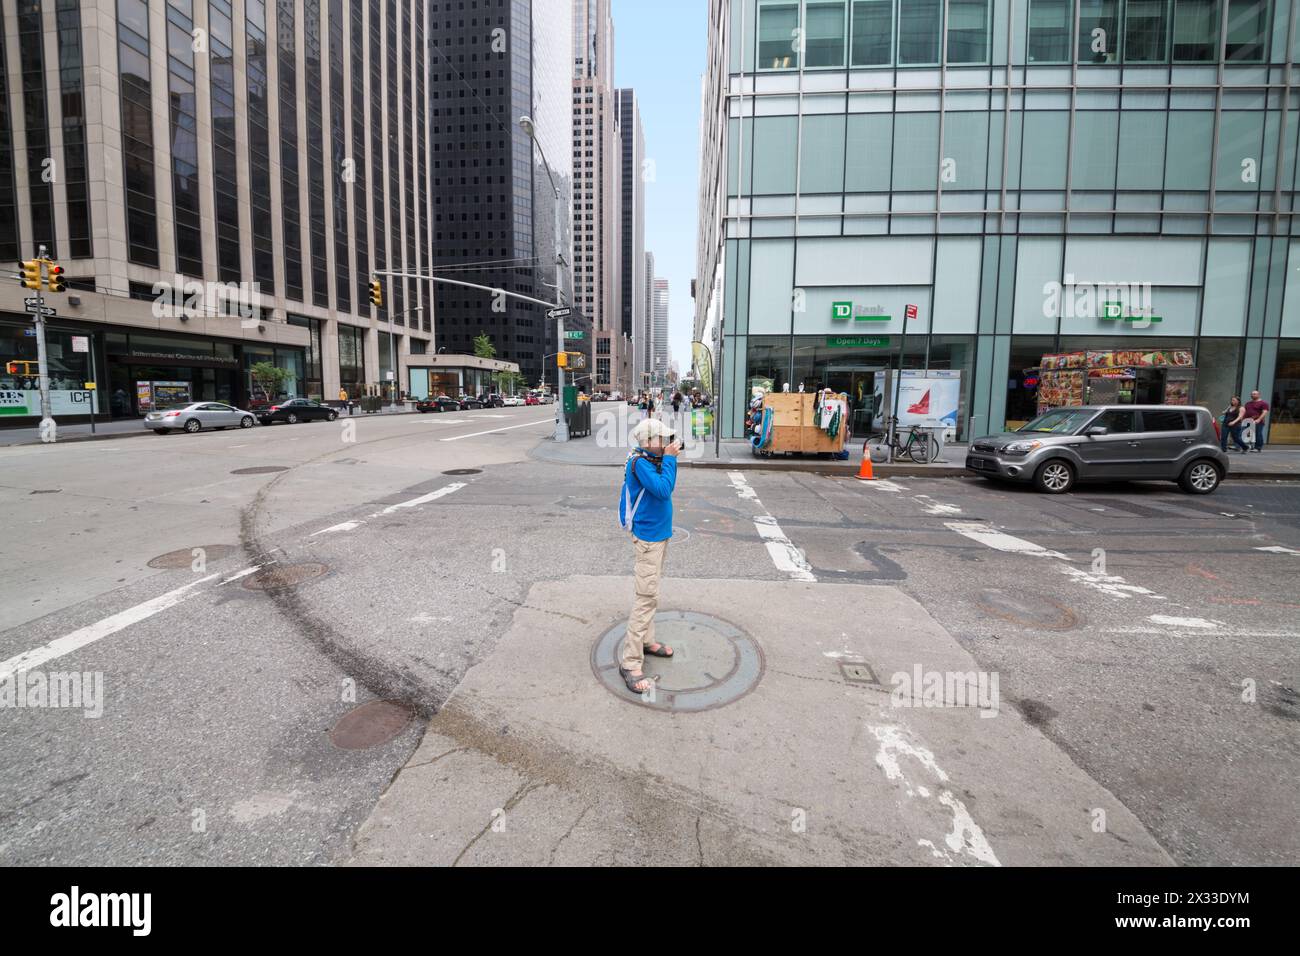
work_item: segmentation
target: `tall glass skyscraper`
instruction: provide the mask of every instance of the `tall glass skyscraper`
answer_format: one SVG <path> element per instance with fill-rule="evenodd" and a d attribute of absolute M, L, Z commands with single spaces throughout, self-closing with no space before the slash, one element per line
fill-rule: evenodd
<path fill-rule="evenodd" d="M 709 0 L 710 55 L 705 85 L 696 337 L 720 355 L 724 434 L 739 435 L 744 404 L 754 386 L 830 387 L 851 394 L 859 435 L 870 421 L 878 370 L 899 368 L 961 373 L 954 430 L 961 439 L 1021 421 L 1061 396 L 1044 394 L 1044 373 L 1055 363 L 1084 362 L 1124 398 L 1224 406 L 1230 397 L 1258 388 L 1274 407 L 1270 441 L 1300 442 L 1300 228 L 1294 215 L 1299 117 L 1297 4 L 1283 0 Z"/>

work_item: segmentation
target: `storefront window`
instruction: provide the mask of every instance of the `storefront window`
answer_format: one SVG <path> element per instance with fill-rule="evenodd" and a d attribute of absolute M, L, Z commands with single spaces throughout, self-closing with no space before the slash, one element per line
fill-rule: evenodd
<path fill-rule="evenodd" d="M 22 417 L 40 414 L 38 349 L 36 338 L 26 334 L 30 326 L 0 326 L 0 418 L 8 416 Z M 52 408 L 55 415 L 89 415 L 93 393 L 83 388 L 90 377 L 89 351 L 76 351 L 72 333 L 47 330 L 46 337 L 48 371 L 50 382 Z M 77 345 L 89 348 L 90 335 L 77 336 Z"/>
<path fill-rule="evenodd" d="M 1005 427 L 1009 430 L 1014 430 L 1037 416 L 1038 371 L 1043 356 L 1054 351 L 1054 339 L 1049 336 L 1035 337 L 1013 337 L 1011 344 L 1008 373 L 1008 388 L 1005 411 Z"/>
<path fill-rule="evenodd" d="M 365 393 L 364 330 L 340 324 L 338 330 L 340 385 L 341 389 L 347 392 L 350 398 L 355 398 Z"/>
<path fill-rule="evenodd" d="M 1300 444 L 1300 340 L 1292 339 L 1279 342 L 1278 357 L 1271 400 L 1270 425 L 1267 433 L 1268 441 L 1277 444 Z"/>

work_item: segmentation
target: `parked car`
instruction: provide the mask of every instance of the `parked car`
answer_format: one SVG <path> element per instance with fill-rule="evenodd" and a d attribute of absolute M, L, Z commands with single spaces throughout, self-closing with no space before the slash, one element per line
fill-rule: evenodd
<path fill-rule="evenodd" d="M 485 402 L 479 398 L 470 396 L 462 395 L 459 400 L 461 410 L 480 409 L 485 408 Z"/>
<path fill-rule="evenodd" d="M 525 399 L 524 404 L 527 406 L 536 406 L 541 404 L 540 397 L 535 395 L 528 395 Z"/>
<path fill-rule="evenodd" d="M 338 417 L 338 410 L 318 402 L 306 399 L 296 399 L 277 404 L 259 412 L 261 423 L 266 426 L 280 421 L 291 424 L 309 421 L 335 421 Z"/>
<path fill-rule="evenodd" d="M 427 398 L 417 403 L 416 408 L 421 413 L 459 412 L 462 407 L 458 401 L 445 395 L 440 395 Z"/>
<path fill-rule="evenodd" d="M 508 396 L 503 399 L 503 407 L 518 407 L 526 405 L 526 399 L 518 396 Z"/>
<path fill-rule="evenodd" d="M 1191 495 L 1214 492 L 1228 472 L 1228 456 L 1220 449 L 1210 411 L 1198 406 L 1153 406 L 1109 405 L 1058 408 L 1042 414 L 1016 431 L 977 438 L 970 442 L 966 470 L 985 477 L 1030 482 L 1042 493 L 1059 494 L 1069 491 L 1077 481 L 1172 480 Z"/>
<path fill-rule="evenodd" d="M 504 407 L 504 399 L 498 394 L 492 393 L 479 396 L 479 401 L 483 402 L 485 407 L 495 407 L 497 408 Z"/>
<path fill-rule="evenodd" d="M 148 412 L 143 420 L 144 427 L 159 434 L 166 434 L 173 430 L 181 430 L 192 433 L 205 429 L 250 428 L 255 425 L 255 418 L 251 413 L 226 404 L 213 402 L 197 402 Z"/>

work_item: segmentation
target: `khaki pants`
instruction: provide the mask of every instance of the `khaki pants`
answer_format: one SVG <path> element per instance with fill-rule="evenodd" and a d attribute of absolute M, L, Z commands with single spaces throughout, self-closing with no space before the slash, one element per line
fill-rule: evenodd
<path fill-rule="evenodd" d="M 619 666 L 625 671 L 638 672 L 642 670 L 644 659 L 643 646 L 654 644 L 654 618 L 657 611 L 660 582 L 669 541 L 647 542 L 634 538 L 636 553 L 634 577 L 636 597 L 628 625 L 626 635 L 619 652 Z"/>

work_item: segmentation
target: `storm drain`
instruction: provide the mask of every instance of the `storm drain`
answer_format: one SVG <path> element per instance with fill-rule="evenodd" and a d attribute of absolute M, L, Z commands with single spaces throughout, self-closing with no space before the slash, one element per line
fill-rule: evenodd
<path fill-rule="evenodd" d="M 680 611 L 661 611 L 655 617 L 655 641 L 672 647 L 675 653 L 672 660 L 646 656 L 642 672 L 656 682 L 652 690 L 638 696 L 628 689 L 619 672 L 617 655 L 626 633 L 626 622 L 622 622 L 601 635 L 591 650 L 591 666 L 599 682 L 614 695 L 630 703 L 661 711 L 691 713 L 715 709 L 739 700 L 759 684 L 766 664 L 758 643 L 728 622 L 700 613 Z"/>
<path fill-rule="evenodd" d="M 457 469 L 445 471 L 442 474 L 446 476 L 464 476 L 481 474 L 482 473 L 480 469 Z"/>
<path fill-rule="evenodd" d="M 235 470 L 230 474 L 243 476 L 250 475 L 262 475 L 283 472 L 289 470 L 287 466 L 261 466 Z"/>
<path fill-rule="evenodd" d="M 1077 628 L 1081 623 L 1079 615 L 1071 609 L 1050 598 L 1030 593 L 1012 593 L 1001 590 L 984 590 L 979 593 L 976 603 L 981 610 L 998 618 L 1029 628 L 1063 631 Z"/>
<path fill-rule="evenodd" d="M 158 556 L 148 562 L 148 568 L 164 570 L 181 570 L 193 568 L 196 561 L 206 562 L 223 560 L 239 551 L 239 547 L 227 545 L 205 545 L 175 550 Z"/>
<path fill-rule="evenodd" d="M 243 585 L 246 589 L 261 591 L 275 591 L 290 588 L 325 574 L 328 570 L 328 566 L 320 563 L 274 565 L 244 579 Z"/>
<path fill-rule="evenodd" d="M 879 682 L 870 666 L 866 662 L 854 661 L 839 661 L 839 668 L 845 681 L 853 684 L 868 685 L 879 685 Z"/>
<path fill-rule="evenodd" d="M 329 732 L 330 741 L 336 747 L 346 750 L 362 750 L 384 745 L 398 737 L 410 723 L 413 714 L 405 707 L 390 701 L 372 701 L 355 708 L 342 717 Z"/>

